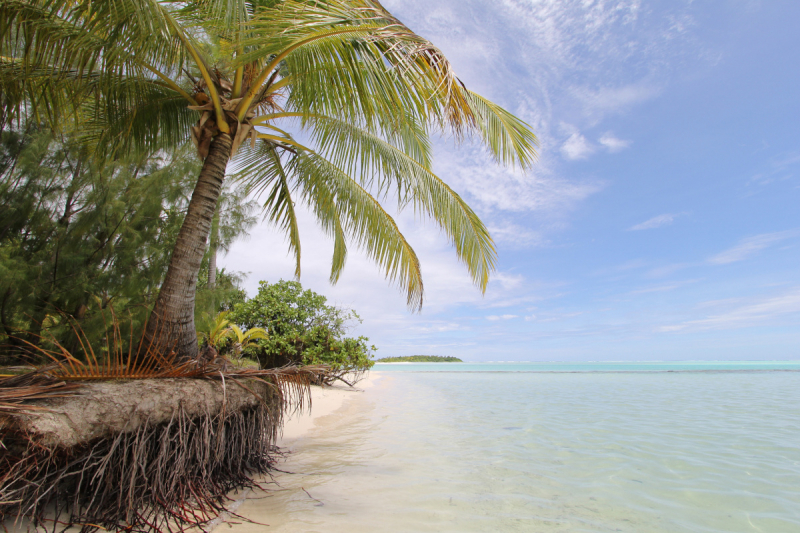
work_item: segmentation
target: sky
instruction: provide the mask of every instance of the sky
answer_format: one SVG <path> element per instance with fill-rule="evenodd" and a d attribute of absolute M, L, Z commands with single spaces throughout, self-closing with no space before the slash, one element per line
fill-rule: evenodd
<path fill-rule="evenodd" d="M 800 32 L 800 3 L 795 0 L 383 0 L 384 7 L 443 51 L 466 86 L 500 104 L 530 124 L 540 141 L 539 160 L 526 174 L 495 165 L 478 142 L 455 143 L 450 137 L 436 138 L 434 171 L 464 197 L 489 227 L 498 249 L 499 265 L 484 295 L 475 287 L 436 225 L 403 211 L 395 219 L 421 259 L 426 301 L 420 313 L 409 312 L 403 294 L 385 280 L 379 268 L 353 248 L 343 275 L 335 287 L 328 282 L 332 244 L 307 213 L 301 213 L 302 285 L 327 296 L 330 303 L 355 309 L 364 320 L 350 334 L 367 336 L 378 348 L 376 357 L 422 354 L 457 356 L 469 361 L 800 360 Z M 243 286 L 252 297 L 260 280 L 293 279 L 294 266 L 282 234 L 262 223 L 220 260 L 222 267 L 248 273 Z"/>

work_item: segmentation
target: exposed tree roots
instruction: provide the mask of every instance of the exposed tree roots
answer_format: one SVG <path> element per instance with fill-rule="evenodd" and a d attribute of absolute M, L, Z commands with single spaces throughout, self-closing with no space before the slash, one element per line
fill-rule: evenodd
<path fill-rule="evenodd" d="M 141 411 L 130 417 L 137 420 L 127 428 L 75 446 L 58 446 L 17 422 L 0 425 L 0 521 L 12 522 L 24 517 L 40 528 L 59 531 L 66 525 L 79 525 L 82 531 L 92 531 L 100 527 L 108 530 L 139 532 L 173 532 L 203 526 L 224 512 L 229 491 L 255 485 L 254 477 L 269 471 L 277 451 L 274 445 L 288 401 L 283 387 L 256 387 L 260 400 L 236 406 L 226 404 L 198 415 L 196 409 L 184 409 L 182 402 L 169 419 L 150 422 L 154 417 L 143 420 Z M 227 391 L 237 387 L 228 380 Z M 14 415 L 15 421 L 23 420 L 24 415 Z"/>

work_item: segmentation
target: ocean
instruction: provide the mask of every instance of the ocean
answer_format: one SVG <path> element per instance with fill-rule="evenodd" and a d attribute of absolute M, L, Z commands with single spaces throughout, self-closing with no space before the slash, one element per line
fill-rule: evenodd
<path fill-rule="evenodd" d="M 276 517 L 264 531 L 387 532 L 753 532 L 800 532 L 800 362 L 760 362 L 756 363 L 453 363 L 376 365 L 377 384 L 348 402 L 338 413 L 320 419 L 319 426 L 300 441 L 280 468 L 292 473 L 277 473 L 275 490 L 263 502 Z"/>

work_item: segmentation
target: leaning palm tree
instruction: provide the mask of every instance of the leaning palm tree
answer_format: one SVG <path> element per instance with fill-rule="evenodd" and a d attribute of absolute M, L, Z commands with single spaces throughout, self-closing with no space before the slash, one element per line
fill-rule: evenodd
<path fill-rule="evenodd" d="M 464 87 L 441 51 L 393 17 L 377 0 L 192 0 L 176 2 L 151 0 L 0 0 L 0 43 L 3 117 L 12 118 L 24 112 L 51 120 L 64 120 L 65 109 L 82 119 L 87 138 L 107 152 L 135 149 L 154 150 L 192 139 L 203 165 L 146 333 L 147 341 L 184 358 L 197 354 L 194 309 L 195 286 L 222 184 L 229 169 L 264 199 L 266 217 L 286 233 L 300 275 L 300 243 L 295 208 L 298 201 L 307 205 L 334 242 L 331 282 L 338 280 L 352 243 L 364 250 L 406 294 L 410 308 L 422 306 L 423 286 L 417 256 L 381 203 L 392 196 L 401 209 L 408 206 L 438 222 L 478 287 L 484 291 L 497 257 L 489 232 L 463 199 L 432 172 L 430 132 L 444 132 L 459 138 L 475 133 L 499 163 L 527 168 L 534 162 L 536 140 L 526 124 L 495 104 Z"/>

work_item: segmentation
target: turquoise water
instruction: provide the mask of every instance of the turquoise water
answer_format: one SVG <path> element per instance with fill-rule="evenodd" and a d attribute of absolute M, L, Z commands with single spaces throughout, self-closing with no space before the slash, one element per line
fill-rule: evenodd
<path fill-rule="evenodd" d="M 376 363 L 374 370 L 382 372 L 397 371 L 408 372 L 412 371 L 423 372 L 445 371 L 452 372 L 641 372 L 738 371 L 769 370 L 791 370 L 800 371 L 800 361 L 680 361 L 678 362 L 576 362 L 572 363 L 554 362 L 491 362 L 469 363 Z"/>
<path fill-rule="evenodd" d="M 414 372 L 382 371 L 377 384 L 347 404 L 343 412 L 321 419 L 321 426 L 299 442 L 283 467 L 295 473 L 277 478 L 282 488 L 265 501 L 279 516 L 268 531 L 387 532 L 626 532 L 630 533 L 705 532 L 725 533 L 744 532 L 792 533 L 800 531 L 800 374 L 793 372 L 638 372 L 620 363 L 616 372 L 511 372 L 481 371 L 457 372 Z"/>

